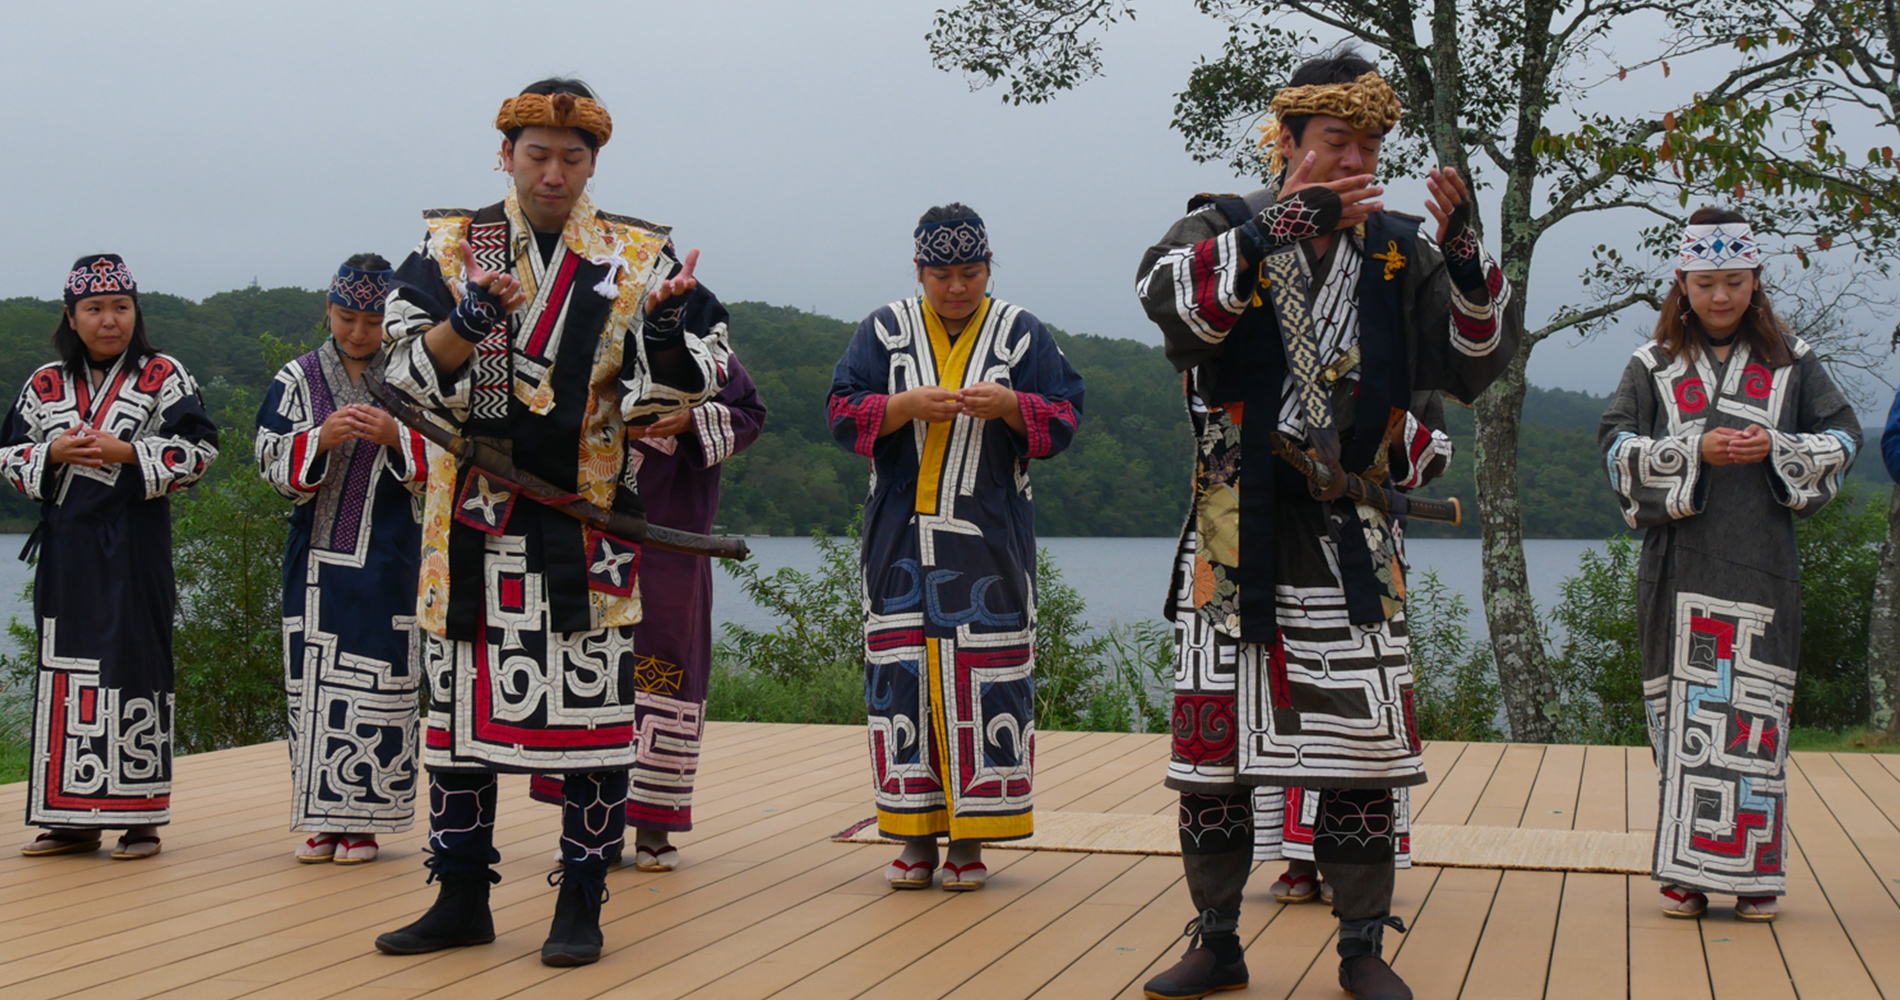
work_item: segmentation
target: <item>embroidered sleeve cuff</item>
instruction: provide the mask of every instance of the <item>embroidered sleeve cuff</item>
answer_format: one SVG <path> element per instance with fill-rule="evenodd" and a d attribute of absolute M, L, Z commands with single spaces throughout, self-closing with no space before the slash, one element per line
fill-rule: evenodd
<path fill-rule="evenodd" d="M 45 478 L 49 445 L 37 442 L 28 443 L 0 452 L 0 474 L 30 499 L 37 501 L 43 500 L 43 485 Z"/>
<path fill-rule="evenodd" d="M 406 427 L 398 427 L 399 444 L 390 449 L 390 469 L 397 481 L 405 483 L 421 483 L 426 481 L 427 473 L 426 440 L 418 433 Z"/>
<path fill-rule="evenodd" d="M 1016 391 L 1020 411 L 1025 423 L 1026 458 L 1045 458 L 1058 451 L 1058 439 L 1064 444 L 1072 436 L 1075 423 L 1074 406 L 1066 400 L 1053 402 L 1035 393 Z"/>
<path fill-rule="evenodd" d="M 1821 433 L 1799 434 L 1770 431 L 1771 444 L 1767 462 L 1770 484 L 1777 502 L 1800 513 L 1812 513 L 1828 503 L 1839 491 L 1842 479 L 1851 465 L 1859 444 L 1843 430 L 1829 430 Z"/>
<path fill-rule="evenodd" d="M 710 401 L 692 410 L 694 436 L 697 440 L 703 466 L 708 468 L 721 464 L 736 451 L 736 437 L 730 408 L 721 403 Z"/>
<path fill-rule="evenodd" d="M 1468 296 L 1455 280 L 1452 289 L 1452 344 L 1460 353 L 1474 357 L 1487 356 L 1498 347 L 1497 333 L 1500 317 L 1509 300 L 1510 287 L 1500 268 L 1486 259 L 1484 273 L 1483 294 L 1475 298 Z"/>
<path fill-rule="evenodd" d="M 866 392 L 854 401 L 844 396 L 831 396 L 828 406 L 831 427 L 834 438 L 856 453 L 870 458 L 873 454 L 890 396 Z"/>

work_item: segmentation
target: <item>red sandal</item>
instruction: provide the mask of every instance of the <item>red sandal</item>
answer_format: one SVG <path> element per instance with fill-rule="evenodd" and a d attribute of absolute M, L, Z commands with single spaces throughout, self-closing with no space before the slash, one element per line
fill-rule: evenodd
<path fill-rule="evenodd" d="M 907 863 L 900 859 L 892 861 L 884 874 L 890 888 L 903 890 L 928 888 L 932 883 L 936 866 L 930 863 L 923 862 Z"/>
<path fill-rule="evenodd" d="M 1320 897 L 1322 884 L 1318 875 L 1298 874 L 1289 871 L 1282 874 L 1270 888 L 1270 893 L 1278 902 L 1289 905 L 1309 902 Z"/>

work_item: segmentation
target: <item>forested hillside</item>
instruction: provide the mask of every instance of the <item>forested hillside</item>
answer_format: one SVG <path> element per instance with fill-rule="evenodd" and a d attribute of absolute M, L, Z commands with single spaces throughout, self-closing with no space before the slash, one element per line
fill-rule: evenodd
<path fill-rule="evenodd" d="M 1181 383 L 1158 347 L 1123 339 L 1057 332 L 1058 342 L 1088 383 L 1081 429 L 1070 450 L 1031 469 L 1040 535 L 1156 536 L 1176 533 L 1187 503 L 1193 449 L 1181 401 Z M 733 343 L 772 413 L 759 443 L 727 464 L 721 530 L 740 533 L 801 534 L 817 528 L 840 534 L 867 486 L 866 462 L 831 442 L 823 407 L 834 365 L 855 327 L 852 323 L 787 307 L 740 301 L 731 306 Z M 265 335 L 306 347 L 318 342 L 322 294 L 306 290 L 250 288 L 214 295 L 199 303 L 163 294 L 144 294 L 149 334 L 160 349 L 179 356 L 204 385 L 213 413 L 221 412 L 234 389 L 248 386 L 257 399 L 270 376 L 262 344 Z M 1586 393 L 1531 388 L 1527 399 L 1520 471 L 1528 536 L 1604 538 L 1625 529 L 1605 483 L 1594 434 L 1606 400 Z M 48 338 L 60 314 L 57 302 L 20 298 L 0 301 L 0 389 L 9 403 L 30 371 L 51 358 Z M 1466 504 L 1467 524 L 1458 529 L 1415 523 L 1413 534 L 1422 537 L 1477 537 L 1471 411 L 1448 404 L 1448 422 L 1459 453 L 1448 476 L 1425 491 L 1431 496 L 1459 496 Z M 10 489 L 0 494 L 0 530 L 24 530 L 38 517 L 33 505 Z M 1858 463 L 1854 478 L 1885 486 L 1876 458 Z M 250 462 L 250 455 L 225 454 L 220 462 Z"/>

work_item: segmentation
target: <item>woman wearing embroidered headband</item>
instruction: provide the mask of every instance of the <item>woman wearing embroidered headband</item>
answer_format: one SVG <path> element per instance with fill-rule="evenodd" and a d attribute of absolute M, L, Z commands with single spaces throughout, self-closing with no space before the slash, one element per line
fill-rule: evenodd
<path fill-rule="evenodd" d="M 301 863 L 364 863 L 378 856 L 377 834 L 405 831 L 413 825 L 416 790 L 419 658 L 412 642 L 421 536 L 417 501 L 426 490 L 427 460 L 422 438 L 371 402 L 365 383 L 383 378 L 386 360 L 382 325 L 391 264 L 377 254 L 359 254 L 348 259 L 330 280 L 326 309 L 329 339 L 279 370 L 258 413 L 254 455 L 264 479 L 294 504 L 285 550 L 283 595 L 286 689 L 291 727 L 292 830 L 311 834 L 295 853 Z"/>
<path fill-rule="evenodd" d="M 1603 418 L 1599 436 L 1611 480 L 1630 527 L 1646 530 L 1639 570 L 1638 618 L 1649 728 L 1662 786 L 1653 868 L 1667 917 L 1698 918 L 1707 910 L 1709 893 L 1735 894 L 1737 920 L 1772 921 L 1785 890 L 1785 775 L 1790 704 L 1795 690 L 1801 631 L 1799 568 L 1793 519 L 1812 515 L 1834 498 L 1862 440 L 1858 419 L 1809 346 L 1782 326 L 1761 284 L 1760 248 L 1743 216 L 1706 207 L 1693 214 L 1683 236 L 1677 271 L 1652 339 L 1636 351 Z"/>
<path fill-rule="evenodd" d="M 1084 385 L 1042 323 L 1027 311 L 986 295 L 992 259 L 985 225 L 973 210 L 954 203 L 927 211 L 914 232 L 915 263 L 924 294 L 880 308 L 863 321 L 835 370 L 828 411 L 834 438 L 872 462 L 871 488 L 864 507 L 861 559 L 866 599 L 866 682 L 878 828 L 883 835 L 908 844 L 884 874 L 893 889 L 928 888 L 938 865 L 938 837 L 950 841 L 942 886 L 950 891 L 980 889 L 988 879 L 979 844 L 1030 837 L 1034 733 L 1035 543 L 1028 460 L 1050 457 L 1070 445 L 1082 409 Z"/>
<path fill-rule="evenodd" d="M 176 359 L 155 351 L 147 338 L 135 280 L 118 254 L 97 254 L 76 261 L 65 284 L 64 311 L 52 341 L 60 358 L 31 374 L 0 431 L 0 476 L 41 505 L 41 521 L 22 556 L 38 551 L 34 596 L 39 652 L 27 823 L 45 829 L 22 853 L 31 856 L 89 852 L 100 848 L 102 829 L 126 830 L 111 856 L 118 860 L 149 858 L 161 850 L 156 828 L 169 822 L 174 674 L 172 647 L 175 604 L 169 495 L 198 481 L 217 455 L 218 434 L 203 407 L 196 383 Z"/>

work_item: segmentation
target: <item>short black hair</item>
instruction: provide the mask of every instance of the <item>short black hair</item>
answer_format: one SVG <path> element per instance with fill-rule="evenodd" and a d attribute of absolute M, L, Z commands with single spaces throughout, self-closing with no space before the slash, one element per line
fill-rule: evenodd
<path fill-rule="evenodd" d="M 1337 48 L 1329 54 L 1311 59 L 1297 67 L 1287 82 L 1287 87 L 1294 87 L 1352 83 L 1368 72 L 1376 72 L 1376 66 L 1351 46 Z M 1290 115 L 1281 119 L 1281 123 L 1292 133 L 1296 145 L 1303 144 L 1305 129 L 1314 115 Z"/>
<path fill-rule="evenodd" d="M 379 254 L 373 253 L 361 253 L 350 256 L 344 263 L 345 266 L 360 270 L 375 271 L 392 270 L 392 265 L 388 260 Z"/>
<path fill-rule="evenodd" d="M 576 78 L 566 77 L 550 77 L 531 83 L 519 92 L 523 95 L 532 94 L 545 95 L 566 94 L 597 101 L 596 95 L 586 83 Z M 598 137 L 588 129 L 574 128 L 590 151 L 597 152 L 600 145 Z M 504 131 L 505 138 L 511 143 L 518 140 L 523 128 L 517 127 Z"/>
<path fill-rule="evenodd" d="M 959 202 L 951 202 L 944 205 L 931 207 L 918 219 L 918 226 L 930 223 L 980 217 L 978 213 L 973 209 Z"/>

